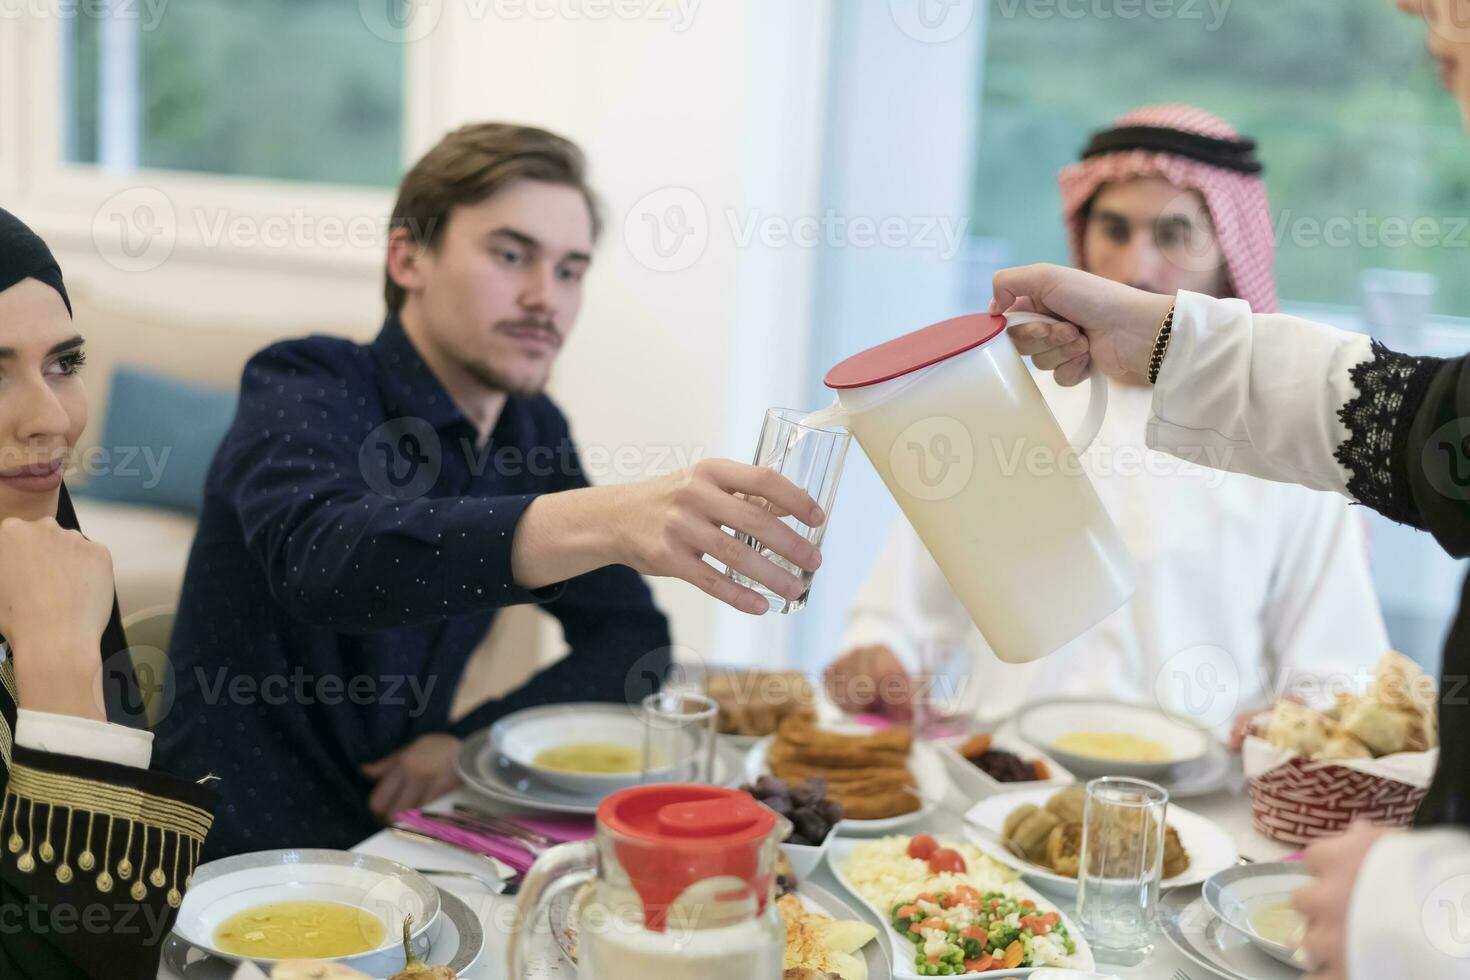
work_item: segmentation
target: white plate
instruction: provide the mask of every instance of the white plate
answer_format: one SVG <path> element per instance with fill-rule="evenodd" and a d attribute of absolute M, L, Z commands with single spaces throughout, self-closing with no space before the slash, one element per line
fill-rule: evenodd
<path fill-rule="evenodd" d="M 495 751 L 515 766 L 521 767 L 545 784 L 579 794 L 601 797 L 640 783 L 641 771 L 602 774 L 558 771 L 538 765 L 535 760 L 544 750 L 561 745 L 577 743 L 605 743 L 630 748 L 641 760 L 645 727 L 636 709 L 623 704 L 593 702 L 545 705 L 521 710 L 497 720 L 490 728 L 490 741 Z"/>
<path fill-rule="evenodd" d="M 1042 748 L 1080 776 L 1120 775 L 1146 779 L 1167 777 L 1175 767 L 1198 761 L 1207 755 L 1212 738 L 1208 733 L 1169 716 L 1156 708 L 1100 699 L 1063 699 L 1030 704 L 1019 709 L 1016 715 L 1017 731 L 1026 742 Z M 1058 748 L 1054 742 L 1062 736 L 1079 732 L 1100 732 L 1136 735 L 1166 746 L 1173 754 L 1169 760 L 1158 762 L 1123 761 L 1084 755 Z"/>
<path fill-rule="evenodd" d="M 1173 888 L 1201 883 L 1212 874 L 1236 865 L 1239 857 L 1233 838 L 1223 829 L 1209 819 L 1172 803 L 1167 806 L 1166 823 L 1175 829 L 1190 859 L 1189 867 L 1183 874 L 1163 880 L 1162 887 Z M 966 814 L 966 823 L 972 822 L 997 834 L 1001 833 L 1007 816 L 1017 807 L 1027 804 L 1042 806 L 1057 790 L 1050 787 L 1039 787 L 1001 794 L 978 802 Z M 1076 880 L 1018 858 L 985 836 L 966 832 L 971 843 L 999 862 L 1020 871 L 1028 878 L 1045 886 L 1048 891 L 1073 896 L 1076 892 Z"/>
<path fill-rule="evenodd" d="M 937 750 L 945 762 L 952 782 L 970 802 L 1015 789 L 1039 786 L 1061 787 L 1077 781 L 1072 773 L 1045 753 L 1014 736 L 992 735 L 991 748 L 1013 753 L 1027 762 L 1041 760 L 1051 771 L 1051 778 L 1046 780 L 1032 780 L 1004 783 L 997 780 L 960 754 L 959 749 L 973 736 L 963 735 L 953 736 L 934 743 Z"/>
<path fill-rule="evenodd" d="M 1250 922 L 1251 915 L 1259 904 L 1269 901 L 1288 901 L 1291 893 L 1312 880 L 1301 864 L 1292 862 L 1272 862 L 1226 868 L 1204 882 L 1202 896 L 1209 909 L 1220 919 L 1243 935 L 1256 946 L 1282 963 L 1299 969 L 1305 966 L 1296 949 L 1261 936 Z"/>
<path fill-rule="evenodd" d="M 448 890 L 438 889 L 441 911 L 427 932 L 428 943 L 415 942 L 415 954 L 431 965 L 447 965 L 463 978 L 478 963 L 483 953 L 485 938 L 480 920 L 467 904 Z M 215 957 L 193 947 L 175 935 L 166 942 L 162 957 L 163 964 L 182 980 L 232 980 L 238 968 L 235 962 Z M 385 972 L 379 974 L 380 980 L 393 974 Z"/>
<path fill-rule="evenodd" d="M 1237 756 L 1232 755 L 1223 743 L 1211 738 L 1206 755 L 1201 759 L 1174 767 L 1167 773 L 1152 780 L 1170 791 L 1170 801 L 1208 795 L 1230 787 L 1233 781 L 1243 788 L 1245 781 Z M 1004 722 L 995 732 L 995 737 L 1020 746 L 1028 746 L 1034 751 L 1041 751 L 1020 737 L 1014 718 Z"/>
<path fill-rule="evenodd" d="M 468 789 L 494 800 L 528 811 L 588 815 L 594 814 L 603 797 L 576 793 L 543 783 L 532 774 L 498 755 L 490 744 L 489 733 L 486 729 L 465 740 L 456 759 L 456 770 Z M 717 744 L 713 780 L 716 785 L 729 786 L 740 778 L 743 764 L 742 754 L 738 750 Z"/>
<path fill-rule="evenodd" d="M 1210 911 L 1196 889 L 1178 889 L 1164 895 L 1160 901 L 1158 921 L 1161 931 L 1182 954 L 1198 966 L 1228 980 L 1303 980 L 1301 971 L 1282 964 L 1253 946 L 1247 938 L 1224 923 Z"/>
<path fill-rule="evenodd" d="M 263 904 L 292 901 L 327 901 L 363 909 L 377 917 L 385 927 L 385 939 L 376 949 L 337 960 L 364 972 L 398 973 L 405 965 L 401 944 L 403 917 L 411 913 L 414 918 L 413 937 L 422 937 L 440 911 L 440 893 L 423 875 L 394 861 L 354 852 L 321 849 L 283 849 L 242 854 L 213 861 L 196 868 L 172 932 L 193 947 L 212 956 L 237 962 L 252 959 L 223 952 L 214 946 L 214 936 L 220 925 L 232 915 Z M 256 957 L 253 961 L 267 970 L 279 960 Z"/>
<path fill-rule="evenodd" d="M 859 893 L 843 872 L 843 867 L 856 848 L 867 842 L 861 840 L 838 839 L 828 854 L 828 864 L 837 880 L 859 903 L 873 921 L 881 925 L 893 963 L 893 976 L 901 978 L 914 978 L 919 976 L 913 965 L 916 948 L 910 940 L 893 929 L 885 910 L 878 909 Z M 1070 970 L 1091 971 L 1095 966 L 1090 948 L 1080 928 L 1050 900 L 1021 881 L 1011 881 L 1003 889 L 1015 898 L 1033 900 L 1040 912 L 1055 911 L 1060 915 L 1075 946 Z M 1011 970 L 998 970 L 960 975 L 973 978 L 1028 977 L 1038 974 L 1045 976 L 1046 972 L 1058 968 L 1024 967 Z"/>
<path fill-rule="evenodd" d="M 580 889 L 568 887 L 557 893 L 548 903 L 547 916 L 550 929 L 559 950 L 567 961 L 575 967 L 577 960 L 577 927 L 575 902 Z M 856 910 L 829 892 L 807 882 L 801 882 L 794 892 L 807 911 L 826 915 L 837 921 L 871 921 L 871 915 Z M 868 980 L 892 980 L 893 974 L 890 964 L 892 960 L 888 934 L 880 928 L 877 936 L 862 948 L 868 971 Z"/>
<path fill-rule="evenodd" d="M 924 819 L 936 810 L 949 786 L 949 779 L 943 760 L 933 746 L 925 742 L 914 740 L 908 760 L 909 768 L 915 779 L 916 787 L 923 798 L 919 809 L 899 816 L 871 820 L 845 819 L 837 825 L 836 833 L 852 835 L 879 835 L 894 832 Z M 769 736 L 756 743 L 745 757 L 744 772 L 746 782 L 752 784 L 762 775 L 769 773 L 766 758 L 775 736 Z M 871 729 L 863 728 L 862 732 L 871 733 Z"/>

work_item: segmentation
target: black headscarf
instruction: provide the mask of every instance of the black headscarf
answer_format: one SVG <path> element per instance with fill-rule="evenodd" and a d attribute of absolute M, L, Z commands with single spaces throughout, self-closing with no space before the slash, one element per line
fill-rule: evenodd
<path fill-rule="evenodd" d="M 8 211 L 0 208 L 0 293 L 26 279 L 35 279 L 52 287 L 60 294 L 70 314 L 72 309 L 59 266 L 48 247 L 30 228 Z M 100 654 L 104 664 L 104 689 L 109 719 L 128 724 L 141 724 L 142 713 L 117 601 L 114 594 L 113 609 L 101 641 Z M 81 531 L 67 488 L 62 484 L 55 520 L 64 528 Z"/>

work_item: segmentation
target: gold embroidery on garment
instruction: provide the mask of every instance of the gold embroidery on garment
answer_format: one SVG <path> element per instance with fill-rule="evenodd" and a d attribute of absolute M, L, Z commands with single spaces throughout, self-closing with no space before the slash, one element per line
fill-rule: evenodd
<path fill-rule="evenodd" d="M 13 756 L 14 737 L 10 724 L 3 711 L 0 711 L 0 759 L 6 768 L 10 766 Z M 0 665 L 0 684 L 7 693 L 12 703 L 18 705 L 18 690 L 14 677 L 12 659 L 8 656 Z"/>
<path fill-rule="evenodd" d="M 59 856 L 52 842 L 53 829 L 65 828 L 60 841 L 60 861 L 54 873 L 63 884 L 74 878 L 69 860 L 73 825 L 81 815 L 86 815 L 86 827 L 76 865 L 82 872 L 98 871 L 94 883 L 99 892 L 109 893 L 117 880 L 132 881 L 128 895 L 141 902 L 151 887 L 166 890 L 165 898 L 171 907 L 178 907 L 192 877 L 211 819 L 207 811 L 182 802 L 119 785 L 17 765 L 12 767 L 0 810 L 0 836 L 5 837 L 8 852 L 17 855 L 16 868 L 26 874 L 42 863 L 50 864 Z M 96 819 L 108 821 L 100 864 L 91 848 Z M 123 846 L 116 865 L 111 867 L 114 827 Z M 157 855 L 147 849 L 156 837 Z M 139 841 L 134 858 L 134 837 Z M 125 836 L 119 820 L 126 824 Z"/>

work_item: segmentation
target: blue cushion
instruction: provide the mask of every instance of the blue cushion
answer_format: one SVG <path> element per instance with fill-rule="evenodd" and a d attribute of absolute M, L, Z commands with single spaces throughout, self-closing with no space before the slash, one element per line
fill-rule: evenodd
<path fill-rule="evenodd" d="M 103 437 L 98 447 L 78 460 L 87 481 L 78 494 L 105 500 L 167 508 L 196 514 L 202 509 L 205 477 L 213 456 L 233 420 L 238 394 L 195 385 L 137 367 L 118 367 L 114 373 Z"/>

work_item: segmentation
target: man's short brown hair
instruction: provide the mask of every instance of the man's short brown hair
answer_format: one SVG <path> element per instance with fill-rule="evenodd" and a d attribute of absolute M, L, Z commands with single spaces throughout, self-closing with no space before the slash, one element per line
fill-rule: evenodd
<path fill-rule="evenodd" d="M 575 143 L 542 129 L 501 123 L 480 123 L 463 126 L 447 135 L 410 169 L 401 182 L 389 229 L 408 228 L 418 245 L 433 249 L 441 240 L 453 207 L 477 204 L 519 180 L 533 180 L 569 186 L 581 192 L 587 202 L 595 239 L 602 226 L 595 196 L 586 180 L 586 159 Z M 407 292 L 385 270 L 385 300 L 390 311 L 400 311 Z"/>

